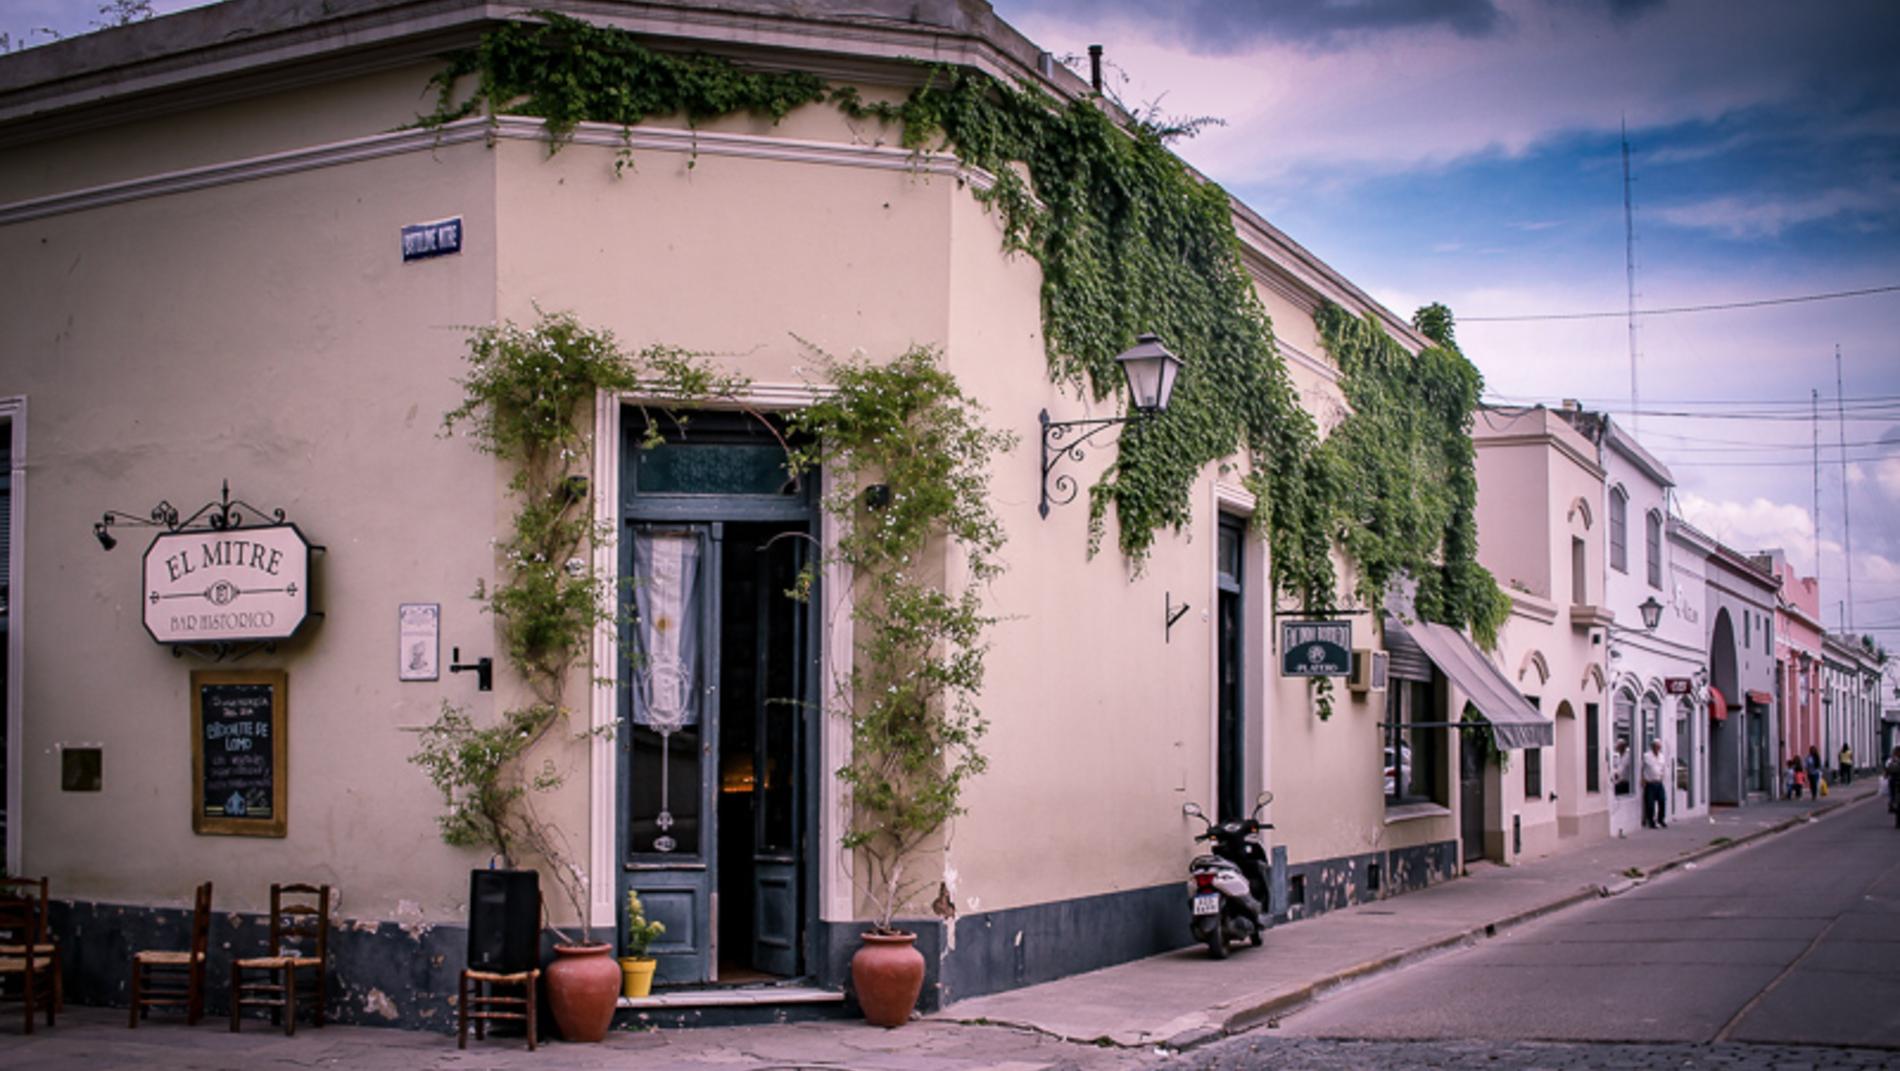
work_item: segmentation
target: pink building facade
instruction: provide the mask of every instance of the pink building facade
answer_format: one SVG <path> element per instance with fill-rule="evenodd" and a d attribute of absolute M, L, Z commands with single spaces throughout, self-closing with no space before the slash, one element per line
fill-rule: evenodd
<path fill-rule="evenodd" d="M 1820 599 L 1818 581 L 1811 577 L 1799 577 L 1782 550 L 1770 550 L 1761 557 L 1780 581 L 1775 630 L 1777 694 L 1781 713 L 1779 757 L 1783 770 L 1790 758 L 1805 755 L 1810 747 L 1821 748 L 1823 726 L 1822 649 L 1824 632 L 1820 625 Z M 1787 787 L 1785 775 L 1778 778 L 1777 794 L 1784 794 Z"/>

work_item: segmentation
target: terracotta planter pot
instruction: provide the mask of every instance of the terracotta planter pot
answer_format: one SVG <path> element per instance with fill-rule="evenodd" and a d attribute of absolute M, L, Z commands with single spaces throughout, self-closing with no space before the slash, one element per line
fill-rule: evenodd
<path fill-rule="evenodd" d="M 603 1040 L 611 1024 L 621 986 L 621 970 L 612 955 L 613 946 L 603 943 L 583 945 L 555 945 L 556 958 L 546 971 L 550 1008 L 563 1037 L 570 1042 L 598 1042 Z"/>
<path fill-rule="evenodd" d="M 853 985 L 867 1022 L 888 1028 L 895 1028 L 908 1022 L 922 989 L 925 971 L 925 958 L 913 947 L 915 933 L 888 934 L 864 933 L 862 937 L 863 944 L 850 961 Z"/>

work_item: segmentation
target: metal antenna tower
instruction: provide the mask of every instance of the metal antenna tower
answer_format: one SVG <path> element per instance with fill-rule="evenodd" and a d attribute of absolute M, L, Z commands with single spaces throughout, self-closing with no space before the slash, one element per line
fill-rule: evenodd
<path fill-rule="evenodd" d="M 1818 389 L 1811 389 L 1811 415 L 1813 474 L 1813 549 L 1815 557 L 1814 568 L 1814 576 L 1818 590 L 1822 572 L 1821 566 L 1820 507 L 1820 488 L 1819 479 L 1820 469 L 1819 454 Z"/>
<path fill-rule="evenodd" d="M 1635 313 L 1635 275 L 1632 182 L 1626 116 L 1621 123 L 1621 147 L 1626 237 L 1627 330 L 1630 372 L 1631 422 L 1632 434 L 1637 431 L 1640 419 L 1637 362 L 1637 329 Z"/>
<path fill-rule="evenodd" d="M 1840 347 L 1837 342 L 1835 356 L 1837 379 L 1837 414 L 1840 439 L 1840 462 L 1843 502 L 1843 524 L 1845 561 L 1844 570 L 1845 578 L 1846 606 L 1844 630 L 1852 631 L 1854 619 L 1854 607 L 1852 573 L 1851 514 L 1849 508 L 1848 462 L 1846 452 L 1842 364 Z"/>

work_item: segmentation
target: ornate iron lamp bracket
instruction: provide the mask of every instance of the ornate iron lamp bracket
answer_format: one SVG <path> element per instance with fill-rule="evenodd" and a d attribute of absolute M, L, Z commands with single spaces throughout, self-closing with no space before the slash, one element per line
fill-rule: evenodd
<path fill-rule="evenodd" d="M 116 542 L 107 530 L 118 524 L 140 527 L 161 527 L 172 533 L 195 529 L 224 531 L 244 527 L 246 523 L 284 523 L 287 515 L 283 509 L 267 511 L 240 500 L 230 498 L 228 479 L 222 482 L 220 499 L 208 502 L 189 516 L 181 519 L 179 511 L 166 500 L 159 501 L 145 517 L 114 510 L 107 510 L 93 527 L 94 534 L 104 548 L 110 550 Z"/>
<path fill-rule="evenodd" d="M 1120 440 L 1094 442 L 1097 436 L 1109 428 L 1150 419 L 1149 415 L 1141 412 L 1125 417 L 1095 418 L 1064 421 L 1051 421 L 1047 409 L 1039 411 L 1041 483 L 1039 514 L 1046 519 L 1053 505 L 1064 505 L 1074 500 L 1079 490 L 1075 478 L 1069 473 L 1058 474 L 1051 481 L 1051 474 L 1057 464 L 1066 459 L 1078 463 L 1086 459 L 1085 446 L 1107 446 Z"/>

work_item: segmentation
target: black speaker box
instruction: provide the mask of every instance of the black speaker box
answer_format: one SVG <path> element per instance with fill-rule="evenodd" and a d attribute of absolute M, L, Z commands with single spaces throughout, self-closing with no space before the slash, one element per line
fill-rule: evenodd
<path fill-rule="evenodd" d="M 537 870 L 471 870 L 467 966 L 472 969 L 497 973 L 520 973 L 537 967 L 539 959 L 540 899 Z"/>

